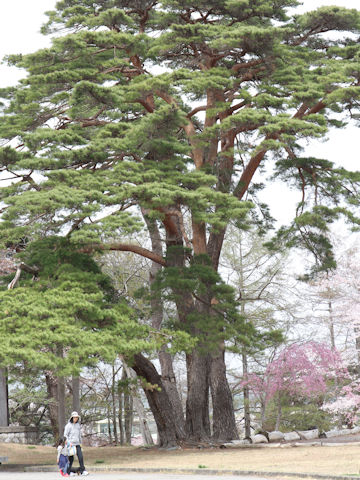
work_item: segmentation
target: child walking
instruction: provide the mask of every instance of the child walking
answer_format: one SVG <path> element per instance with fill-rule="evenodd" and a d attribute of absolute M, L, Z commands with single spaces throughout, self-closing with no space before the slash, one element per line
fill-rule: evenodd
<path fill-rule="evenodd" d="M 70 476 L 69 473 L 70 468 L 69 470 L 70 465 L 68 455 L 68 449 L 66 443 L 66 439 L 65 437 L 61 437 L 58 442 L 57 449 L 57 463 L 59 467 L 61 476 L 66 476 L 66 477 Z"/>

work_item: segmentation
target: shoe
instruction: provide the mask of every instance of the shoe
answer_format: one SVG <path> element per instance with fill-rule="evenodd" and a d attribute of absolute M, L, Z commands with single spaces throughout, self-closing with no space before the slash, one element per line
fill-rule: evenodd
<path fill-rule="evenodd" d="M 85 476 L 90 474 L 85 470 L 84 470 L 81 475 Z"/>
<path fill-rule="evenodd" d="M 70 471 L 70 476 L 75 476 L 76 474 L 77 473 L 71 472 Z"/>

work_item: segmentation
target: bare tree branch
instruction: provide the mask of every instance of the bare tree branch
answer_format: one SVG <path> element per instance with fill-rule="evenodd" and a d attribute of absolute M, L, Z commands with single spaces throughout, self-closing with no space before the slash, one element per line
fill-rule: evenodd
<path fill-rule="evenodd" d="M 25 263 L 21 263 L 17 268 L 15 275 L 13 279 L 8 285 L 8 290 L 13 289 L 19 281 L 21 274 L 22 271 L 27 271 L 25 272 L 30 273 L 36 276 L 38 275 L 39 271 L 38 267 L 34 267 L 26 265 Z"/>

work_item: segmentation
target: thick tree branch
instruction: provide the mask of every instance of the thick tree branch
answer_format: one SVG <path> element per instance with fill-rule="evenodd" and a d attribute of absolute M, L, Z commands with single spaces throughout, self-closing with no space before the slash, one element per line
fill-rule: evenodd
<path fill-rule="evenodd" d="M 306 113 L 306 115 L 315 114 L 317 113 L 326 107 L 326 103 L 325 105 L 324 101 L 321 100 L 309 110 Z"/>
<path fill-rule="evenodd" d="M 247 69 L 258 65 L 264 63 L 264 59 L 257 59 L 259 60 L 255 60 L 247 62 L 237 64 L 232 67 L 232 70 L 236 72 L 243 69 Z"/>
<path fill-rule="evenodd" d="M 254 174 L 265 155 L 268 149 L 262 149 L 255 155 L 251 158 L 248 164 L 242 174 L 239 182 L 233 194 L 240 199 L 243 197 L 247 190 Z M 323 100 L 321 100 L 310 109 L 304 104 L 302 104 L 298 111 L 293 115 L 293 118 L 302 118 L 311 114 L 315 114 L 319 112 L 326 107 L 326 105 Z M 279 132 L 270 136 L 266 137 L 266 139 L 273 138 L 279 138 L 281 132 Z"/>
<path fill-rule="evenodd" d="M 147 111 L 150 113 L 153 113 L 154 111 L 154 107 L 144 100 L 142 99 L 137 99 L 134 101 L 142 105 L 145 109 Z"/>
<path fill-rule="evenodd" d="M 149 250 L 140 246 L 132 244 L 112 243 L 108 244 L 90 244 L 81 248 L 79 251 L 83 253 L 90 253 L 97 250 L 106 251 L 127 251 L 135 253 L 151 260 L 163 266 L 167 266 L 164 258 Z"/>
<path fill-rule="evenodd" d="M 207 110 L 207 106 L 203 105 L 205 106 L 199 106 L 195 108 L 190 112 L 187 114 L 187 118 L 191 118 L 194 115 L 201 111 L 205 111 Z"/>
<path fill-rule="evenodd" d="M 230 107 L 226 110 L 226 114 L 229 115 L 230 115 L 236 111 L 237 110 L 247 105 L 249 105 L 249 102 L 247 101 L 243 101 L 241 102 L 236 104 L 231 107 Z"/>
<path fill-rule="evenodd" d="M 111 244 L 92 244 L 82 248 L 79 251 L 83 253 L 92 253 L 93 251 L 100 250 L 104 251 L 108 250 L 117 251 L 129 251 L 138 254 L 155 262 L 163 266 L 167 266 L 164 258 L 151 251 L 137 245 L 129 244 L 113 243 Z M 39 273 L 39 268 L 35 266 L 29 266 L 24 263 L 20 263 L 20 265 L 18 266 L 14 277 L 7 287 L 9 290 L 14 288 L 17 284 L 20 278 L 22 271 L 33 274 L 35 278 Z"/>
<path fill-rule="evenodd" d="M 248 189 L 250 183 L 257 169 L 265 155 L 268 149 L 262 149 L 255 155 L 251 158 L 248 164 L 243 172 L 241 176 L 238 184 L 234 191 L 234 195 L 240 199 L 242 199 Z"/>
<path fill-rule="evenodd" d="M 293 118 L 298 118 L 302 119 L 305 116 L 309 116 L 307 115 L 319 113 L 322 109 L 326 108 L 326 105 L 323 100 L 319 100 L 314 106 L 309 109 L 309 107 L 304 103 L 302 104 L 298 110 L 293 116 Z"/>

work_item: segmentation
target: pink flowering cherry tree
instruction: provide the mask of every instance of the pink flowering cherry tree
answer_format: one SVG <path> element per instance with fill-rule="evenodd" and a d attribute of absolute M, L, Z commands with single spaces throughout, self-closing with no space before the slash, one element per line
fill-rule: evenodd
<path fill-rule="evenodd" d="M 267 366 L 263 373 L 249 373 L 240 383 L 241 387 L 248 386 L 261 409 L 261 422 L 264 426 L 266 409 L 270 401 L 275 401 L 278 408 L 275 430 L 279 428 L 282 411 L 282 401 L 285 396 L 299 398 L 316 398 L 327 393 L 329 389 L 330 379 L 336 384 L 336 379 L 348 377 L 348 373 L 342 362 L 341 358 L 338 352 L 321 343 L 309 342 L 301 344 L 295 343 L 283 349 Z"/>
<path fill-rule="evenodd" d="M 328 412 L 339 418 L 340 422 L 342 419 L 348 426 L 352 426 L 359 420 L 360 404 L 360 378 L 354 378 L 350 383 L 341 388 L 340 392 L 335 401 L 326 402 L 322 407 L 323 410 Z"/>

